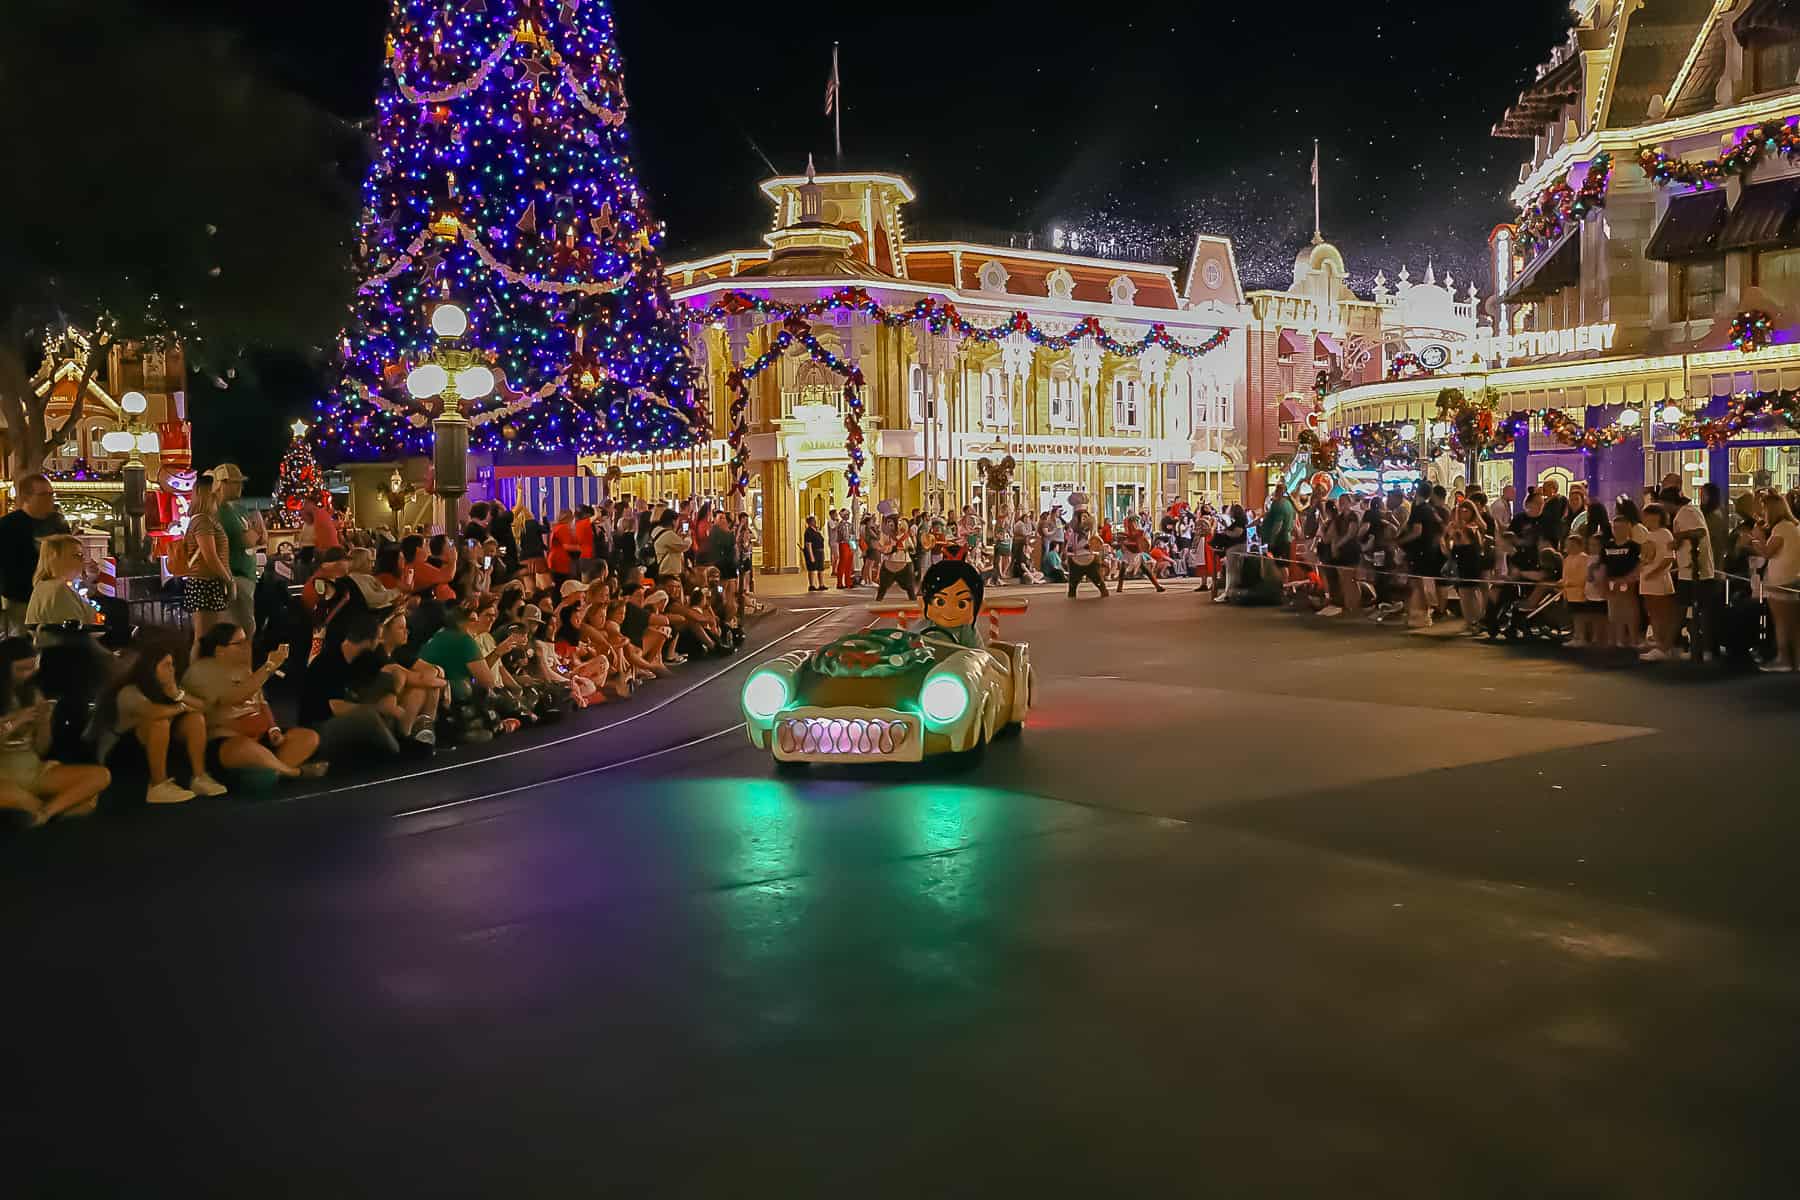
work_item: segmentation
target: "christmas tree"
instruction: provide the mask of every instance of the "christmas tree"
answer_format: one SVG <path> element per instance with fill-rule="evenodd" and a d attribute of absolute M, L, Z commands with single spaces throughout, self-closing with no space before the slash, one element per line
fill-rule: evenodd
<path fill-rule="evenodd" d="M 606 0 L 392 0 L 386 69 L 378 101 L 376 158 L 366 178 L 359 246 L 364 275 L 343 340 L 344 376 L 337 394 L 321 403 L 320 447 L 334 457 L 365 458 L 428 452 L 437 399 L 415 400 L 405 388 L 406 376 L 434 347 L 427 309 L 441 298 L 452 298 L 470 314 L 468 342 L 487 356 L 498 383 L 492 395 L 466 405 L 472 449 L 619 451 L 678 448 L 707 437 L 704 413 L 694 403 L 682 335 L 657 252 L 662 233 L 638 184 L 630 152 L 621 64 Z"/>
<path fill-rule="evenodd" d="M 296 421 L 292 427 L 293 437 L 279 465 L 273 496 L 276 520 L 282 527 L 298 526 L 302 509 L 305 504 L 324 505 L 331 501 L 324 484 L 323 474 L 307 436 L 308 430 L 304 422 Z"/>

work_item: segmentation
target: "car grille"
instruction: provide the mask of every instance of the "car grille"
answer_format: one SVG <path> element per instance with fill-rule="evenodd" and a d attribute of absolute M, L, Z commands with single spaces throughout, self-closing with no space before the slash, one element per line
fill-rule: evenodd
<path fill-rule="evenodd" d="M 908 721 L 875 718 L 790 717 L 779 720 L 774 730 L 781 756 L 826 756 L 852 758 L 918 758 L 917 733 Z"/>

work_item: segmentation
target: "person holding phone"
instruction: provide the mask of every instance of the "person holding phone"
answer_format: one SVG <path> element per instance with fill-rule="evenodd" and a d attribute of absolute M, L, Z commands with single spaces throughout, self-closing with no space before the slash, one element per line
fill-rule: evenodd
<path fill-rule="evenodd" d="M 198 639 L 198 656 L 181 677 L 182 690 L 201 701 L 207 739 L 206 760 L 209 775 L 218 769 L 271 771 L 283 778 L 314 777 L 324 774 L 327 764 L 310 761 L 319 747 L 317 732 L 303 728 L 287 731 L 280 728 L 263 691 L 268 679 L 278 674 L 289 657 L 288 645 L 276 644 L 261 667 L 251 668 L 251 643 L 246 633 L 229 621 L 216 624 Z"/>
<path fill-rule="evenodd" d="M 66 765 L 46 758 L 51 743 L 54 703 L 38 690 L 39 653 L 29 637 L 15 636 L 0 641 L 0 807 L 24 812 L 33 827 L 63 816 L 85 816 L 95 811 L 98 796 L 110 785 L 111 774 L 104 766 Z"/>

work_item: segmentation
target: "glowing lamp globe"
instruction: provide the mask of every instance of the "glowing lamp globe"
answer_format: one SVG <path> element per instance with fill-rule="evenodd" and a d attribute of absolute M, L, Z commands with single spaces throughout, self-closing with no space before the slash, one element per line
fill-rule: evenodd
<path fill-rule="evenodd" d="M 466 312 L 455 303 L 446 302 L 434 307 L 430 319 L 433 330 L 439 337 L 460 338 L 467 332 L 468 320 Z"/>
<path fill-rule="evenodd" d="M 492 393 L 496 380 L 493 372 L 485 366 L 475 365 L 459 371 L 456 376 L 457 389 L 460 396 L 467 399 L 480 399 Z"/>
<path fill-rule="evenodd" d="M 1418 430 L 1416 424 L 1408 423 L 1401 428 L 1400 435 L 1403 439 L 1410 440 L 1417 436 Z"/>
<path fill-rule="evenodd" d="M 160 441 L 159 436 L 154 430 L 137 435 L 136 440 L 136 447 L 142 453 L 158 453 L 160 449 Z"/>
<path fill-rule="evenodd" d="M 1682 419 L 1684 414 L 1678 406 L 1671 404 L 1662 409 L 1660 415 L 1662 422 L 1666 425 L 1675 425 Z"/>
<path fill-rule="evenodd" d="M 147 409 L 147 400 L 143 393 L 133 390 L 126 393 L 121 397 L 120 402 L 122 408 L 127 414 L 136 415 L 144 413 Z"/>
<path fill-rule="evenodd" d="M 130 432 L 115 430 L 104 434 L 101 440 L 102 449 L 111 454 L 119 454 L 128 453 L 132 450 L 134 443 L 134 437 Z"/>
<path fill-rule="evenodd" d="M 448 372 L 441 366 L 434 363 L 425 363 L 415 368 L 408 374 L 406 382 L 409 393 L 416 398 L 423 399 L 442 394 L 449 381 Z"/>
<path fill-rule="evenodd" d="M 1627 409 L 1619 415 L 1618 423 L 1622 426 L 1628 428 L 1636 427 L 1641 423 L 1642 417 L 1637 409 Z"/>

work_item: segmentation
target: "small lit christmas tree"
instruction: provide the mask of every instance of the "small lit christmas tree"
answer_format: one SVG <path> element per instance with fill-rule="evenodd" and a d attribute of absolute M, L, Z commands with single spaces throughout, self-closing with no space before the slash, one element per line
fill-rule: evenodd
<path fill-rule="evenodd" d="M 469 313 L 467 344 L 485 358 L 497 380 L 493 393 L 466 405 L 472 451 L 638 451 L 682 448 L 707 436 L 704 413 L 695 401 L 684 339 L 657 250 L 663 236 L 631 159 L 623 73 L 608 0 L 390 0 L 389 38 L 359 239 L 363 277 L 342 342 L 344 373 L 337 393 L 320 403 L 319 450 L 329 458 L 378 458 L 430 450 L 436 401 L 411 397 L 405 379 L 434 349 L 428 309 L 450 298 Z"/>
<path fill-rule="evenodd" d="M 273 495 L 277 524 L 290 528 L 299 525 L 301 509 L 309 502 L 317 506 L 328 504 L 331 499 L 324 485 L 323 473 L 308 439 L 308 427 L 304 421 L 295 421 L 292 427 L 293 438 L 280 463 Z"/>

